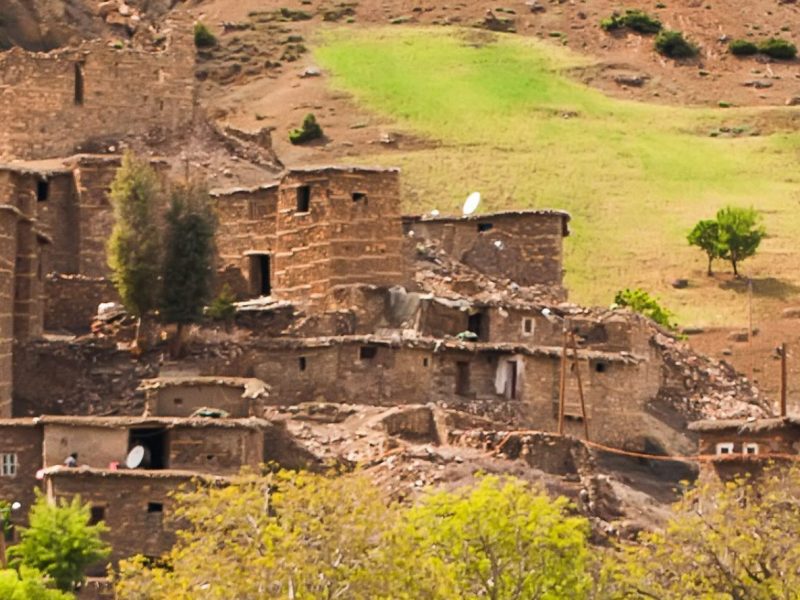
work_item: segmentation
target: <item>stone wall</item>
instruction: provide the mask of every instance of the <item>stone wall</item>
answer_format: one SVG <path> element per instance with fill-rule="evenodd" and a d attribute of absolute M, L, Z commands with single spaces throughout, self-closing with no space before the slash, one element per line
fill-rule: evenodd
<path fill-rule="evenodd" d="M 405 260 L 402 253 L 402 230 L 400 218 L 399 173 L 395 170 L 323 168 L 290 171 L 281 182 L 278 199 L 276 256 L 274 277 L 276 293 L 280 298 L 296 302 L 322 303 L 329 290 L 337 286 L 358 284 L 393 285 L 404 282 L 406 278 Z"/>
<path fill-rule="evenodd" d="M 171 22 L 165 49 L 150 51 L 115 47 L 102 39 L 86 42 L 79 47 L 34 54 L 17 48 L 0 55 L 0 158 L 36 159 L 67 155 L 103 144 L 116 143 L 118 137 L 160 131 L 175 131 L 192 122 L 195 108 L 194 55 L 190 23 L 185 18 Z"/>
<path fill-rule="evenodd" d="M 79 275 L 64 275 L 57 273 L 52 273 L 46 276 L 44 284 L 44 326 L 46 331 L 66 331 L 78 334 L 88 332 L 92 321 L 97 312 L 98 305 L 103 302 L 119 302 L 119 297 L 111 281 L 102 277 L 87 277 Z"/>
<path fill-rule="evenodd" d="M 14 316 L 14 275 L 16 255 L 16 240 L 18 215 L 14 209 L 0 206 L 0 418 L 11 416 L 11 398 L 13 374 L 12 360 Z"/>
<path fill-rule="evenodd" d="M 412 231 L 415 239 L 428 239 L 438 241 L 442 249 L 456 259 L 494 278 L 506 278 L 522 286 L 545 285 L 561 288 L 563 280 L 563 237 L 568 234 L 567 223 L 570 215 L 557 211 L 520 211 L 458 218 L 440 217 L 404 217 L 404 227 L 407 234 Z"/>
<path fill-rule="evenodd" d="M 12 521 L 16 524 L 22 524 L 26 522 L 27 513 L 35 499 L 34 490 L 39 484 L 36 478 L 36 472 L 42 468 L 42 429 L 29 420 L 0 420 L 0 454 L 16 454 L 17 466 L 16 476 L 0 476 L 0 501 L 10 502 L 19 501 L 23 507 L 18 511 L 12 512 Z"/>
<path fill-rule="evenodd" d="M 175 541 L 175 531 L 177 524 L 171 520 L 175 504 L 170 494 L 180 486 L 188 484 L 192 481 L 192 474 L 168 472 L 106 471 L 95 471 L 80 469 L 65 469 L 49 474 L 46 479 L 47 495 L 52 498 L 71 498 L 75 495 L 80 495 L 82 500 L 91 504 L 97 512 L 102 511 L 102 517 L 109 529 L 104 538 L 112 547 L 111 562 L 115 564 L 121 559 L 140 553 L 152 557 L 157 557 L 171 548 Z M 105 561 L 89 570 L 89 575 L 105 575 Z"/>

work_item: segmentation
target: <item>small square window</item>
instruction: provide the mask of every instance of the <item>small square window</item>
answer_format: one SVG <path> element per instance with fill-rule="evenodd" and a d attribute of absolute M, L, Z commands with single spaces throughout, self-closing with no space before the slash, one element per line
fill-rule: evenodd
<path fill-rule="evenodd" d="M 95 525 L 105 520 L 105 506 L 91 506 L 90 511 L 90 518 L 89 525 Z"/>
<path fill-rule="evenodd" d="M 745 443 L 743 446 L 743 453 L 746 455 L 755 455 L 759 454 L 759 443 Z"/>
<path fill-rule="evenodd" d="M 149 502 L 147 505 L 147 513 L 163 513 L 163 503 L 155 502 Z"/>
<path fill-rule="evenodd" d="M 13 453 L 2 453 L 0 456 L 0 476 L 9 477 L 15 477 L 17 473 L 18 467 L 17 454 Z"/>
<path fill-rule="evenodd" d="M 490 230 L 494 228 L 492 223 L 485 222 L 483 223 L 478 223 L 477 226 L 477 231 L 482 233 L 483 232 L 491 231 Z"/>
<path fill-rule="evenodd" d="M 730 442 L 723 443 L 716 443 L 716 455 L 728 455 L 733 453 L 734 449 L 734 444 Z"/>
<path fill-rule="evenodd" d="M 362 360 L 370 360 L 375 358 L 377 354 L 377 346 L 361 346 L 359 352 L 359 358 Z"/>
<path fill-rule="evenodd" d="M 602 361 L 596 361 L 594 364 L 594 368 L 595 372 L 599 373 L 603 373 L 606 372 L 608 366 L 606 362 Z"/>
<path fill-rule="evenodd" d="M 353 202 L 355 202 L 366 203 L 367 199 L 367 194 L 363 192 L 353 192 L 352 194 L 352 198 Z"/>
<path fill-rule="evenodd" d="M 173 399 L 174 405 L 179 406 L 183 404 L 183 399 L 179 397 L 177 397 Z"/>
<path fill-rule="evenodd" d="M 533 335 L 534 331 L 534 320 L 531 318 L 523 318 L 522 325 L 522 331 L 523 335 L 528 336 Z"/>

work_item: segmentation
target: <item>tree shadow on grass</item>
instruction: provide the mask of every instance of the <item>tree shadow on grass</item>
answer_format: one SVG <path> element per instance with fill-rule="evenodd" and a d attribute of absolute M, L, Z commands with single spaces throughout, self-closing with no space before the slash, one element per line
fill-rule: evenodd
<path fill-rule="evenodd" d="M 787 281 L 771 277 L 765 278 L 750 278 L 753 286 L 753 294 L 757 296 L 785 300 L 800 293 L 800 286 Z M 720 289 L 734 291 L 738 293 L 747 293 L 748 289 L 748 277 L 743 277 L 740 279 L 731 279 L 723 281 L 719 284 Z"/>

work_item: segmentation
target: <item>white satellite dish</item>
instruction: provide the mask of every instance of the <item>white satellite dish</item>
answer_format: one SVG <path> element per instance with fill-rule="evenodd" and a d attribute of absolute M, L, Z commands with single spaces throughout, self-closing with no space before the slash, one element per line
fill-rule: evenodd
<path fill-rule="evenodd" d="M 481 196 L 479 192 L 472 192 L 467 198 L 463 206 L 462 212 L 464 216 L 470 215 L 476 211 L 481 201 Z"/>
<path fill-rule="evenodd" d="M 430 211 L 430 215 L 434 217 L 436 217 L 440 215 L 440 211 L 438 209 L 434 209 Z"/>
<path fill-rule="evenodd" d="M 149 462 L 149 453 L 148 449 L 141 445 L 137 445 L 132 448 L 126 457 L 125 464 L 128 469 L 136 469 L 143 466 L 146 467 Z"/>

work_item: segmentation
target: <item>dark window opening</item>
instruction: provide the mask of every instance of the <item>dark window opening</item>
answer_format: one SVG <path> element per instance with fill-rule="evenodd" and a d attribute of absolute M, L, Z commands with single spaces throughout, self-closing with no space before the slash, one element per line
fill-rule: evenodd
<path fill-rule="evenodd" d="M 297 198 L 296 213 L 305 213 L 309 212 L 310 208 L 311 194 L 311 186 L 301 186 L 297 188 Z"/>
<path fill-rule="evenodd" d="M 179 397 L 177 397 L 173 399 L 173 401 L 175 405 L 179 406 L 183 404 L 183 399 Z"/>
<path fill-rule="evenodd" d="M 523 331 L 525 334 L 529 334 L 533 333 L 533 319 L 529 318 L 525 318 L 523 321 Z"/>
<path fill-rule="evenodd" d="M 105 520 L 105 507 L 101 506 L 91 506 L 90 511 L 90 516 L 89 525 L 95 525 Z"/>
<path fill-rule="evenodd" d="M 485 232 L 490 230 L 494 228 L 492 223 L 478 223 L 477 226 L 477 231 L 480 232 Z"/>
<path fill-rule="evenodd" d="M 153 502 L 148 502 L 147 507 L 147 513 L 163 513 L 163 503 Z"/>
<path fill-rule="evenodd" d="M 607 368 L 607 364 L 605 362 L 601 361 L 597 361 L 594 365 L 594 370 L 598 373 L 602 373 L 606 372 Z"/>
<path fill-rule="evenodd" d="M 473 333 L 477 336 L 479 340 L 484 340 L 484 316 L 481 312 L 469 315 L 468 319 L 467 330 Z"/>
<path fill-rule="evenodd" d="M 15 529 L 14 525 L 6 523 L 5 528 L 4 532 L 0 532 L 4 537 L 5 542 L 15 542 Z"/>
<path fill-rule="evenodd" d="M 270 255 L 266 254 L 252 254 L 250 257 L 250 279 L 251 293 L 255 296 L 269 296 L 271 293 L 271 266 Z"/>
<path fill-rule="evenodd" d="M 136 446 L 141 446 L 145 449 L 141 464 L 136 468 L 160 470 L 168 468 L 168 431 L 165 429 L 145 428 L 147 429 L 131 429 L 129 435 L 129 449 L 133 449 Z"/>
<path fill-rule="evenodd" d="M 516 400 L 518 391 L 517 388 L 518 366 L 516 361 L 507 361 L 506 366 L 507 370 L 506 377 L 506 397 L 512 400 Z"/>
<path fill-rule="evenodd" d="M 423 358 L 423 367 L 428 367 L 429 365 L 429 360 L 426 356 L 426 358 Z"/>
<path fill-rule="evenodd" d="M 359 352 L 359 358 L 362 360 L 370 360 L 375 358 L 377 354 L 377 346 L 361 346 Z"/>
<path fill-rule="evenodd" d="M 215 458 L 213 454 L 209 454 L 205 456 L 208 461 L 214 460 L 214 458 Z"/>
<path fill-rule="evenodd" d="M 352 195 L 352 200 L 355 202 L 362 202 L 366 203 L 367 198 L 367 194 L 363 192 L 353 192 Z"/>
<path fill-rule="evenodd" d="M 82 63 L 74 63 L 74 103 L 77 107 L 84 103 L 84 73 L 83 69 L 84 67 Z"/>
<path fill-rule="evenodd" d="M 300 357 L 299 358 L 299 370 L 301 371 L 305 371 L 307 366 L 307 361 L 306 357 L 302 356 Z"/>
<path fill-rule="evenodd" d="M 37 179 L 36 193 L 36 197 L 38 202 L 44 202 L 48 200 L 49 196 L 49 182 L 45 179 Z"/>
<path fill-rule="evenodd" d="M 456 362 L 456 394 L 461 395 L 468 395 L 470 392 L 470 366 L 469 362 Z"/>

